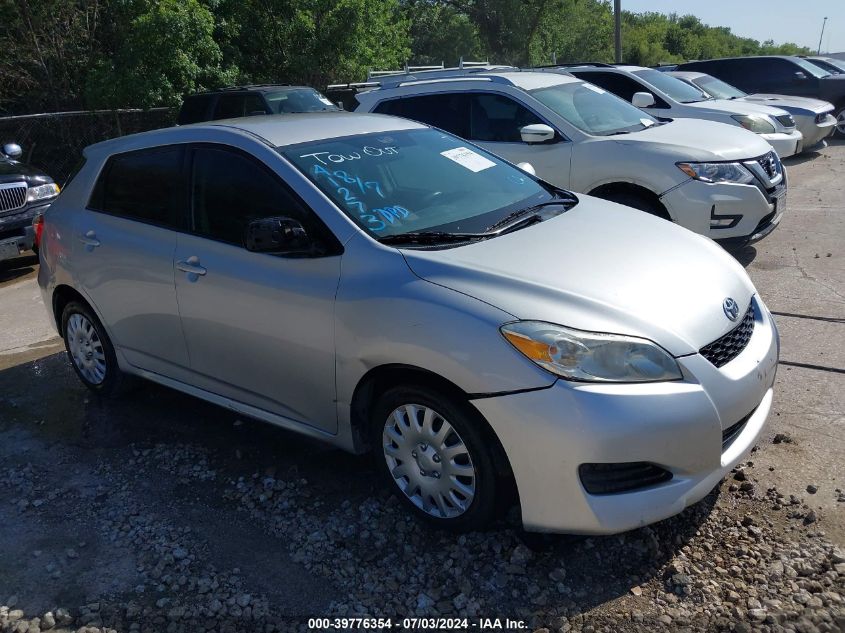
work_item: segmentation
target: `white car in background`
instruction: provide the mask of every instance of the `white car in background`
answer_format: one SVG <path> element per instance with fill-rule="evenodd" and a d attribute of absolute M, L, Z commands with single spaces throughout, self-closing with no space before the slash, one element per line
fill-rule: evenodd
<path fill-rule="evenodd" d="M 560 66 L 544 69 L 559 72 L 566 72 L 604 88 L 658 118 L 688 118 L 709 120 L 745 128 L 759 135 L 772 146 L 781 158 L 791 156 L 803 150 L 803 138 L 792 117 L 787 111 L 760 104 L 713 98 L 699 89 L 656 69 L 635 66 L 600 64 L 596 63 L 574 66 Z"/>
<path fill-rule="evenodd" d="M 663 123 L 607 91 L 567 74 L 491 69 L 429 71 L 383 76 L 357 94 L 358 111 L 396 115 L 426 123 L 467 139 L 515 164 L 530 163 L 537 175 L 548 182 L 646 211 L 716 240 L 746 242 L 759 240 L 776 227 L 784 210 L 787 181 L 779 158 L 763 138 L 744 129 L 708 121 L 680 119 Z"/>
<path fill-rule="evenodd" d="M 667 74 L 696 87 L 714 98 L 740 101 L 771 106 L 787 111 L 795 119 L 796 126 L 803 136 L 803 149 L 806 150 L 819 144 L 835 132 L 836 120 L 833 105 L 825 100 L 787 95 L 767 94 L 749 94 L 711 75 L 694 71 L 671 71 Z"/>

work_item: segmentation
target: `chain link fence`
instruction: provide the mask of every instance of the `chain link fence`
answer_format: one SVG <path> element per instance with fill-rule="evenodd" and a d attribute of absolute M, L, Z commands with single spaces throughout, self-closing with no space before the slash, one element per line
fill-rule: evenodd
<path fill-rule="evenodd" d="M 108 139 L 139 132 L 171 126 L 175 121 L 177 110 L 169 108 L 158 108 L 147 110 L 133 109 L 119 110 L 66 112 L 6 117 L 0 118 L 0 144 L 13 142 L 19 144 L 24 152 L 20 160 L 41 169 L 59 183 L 63 183 L 81 159 L 82 151 L 86 146 Z"/>

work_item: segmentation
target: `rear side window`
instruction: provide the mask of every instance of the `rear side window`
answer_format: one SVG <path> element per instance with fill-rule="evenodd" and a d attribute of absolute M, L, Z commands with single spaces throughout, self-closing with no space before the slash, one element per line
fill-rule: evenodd
<path fill-rule="evenodd" d="M 373 112 L 404 117 L 436 127 L 461 137 L 468 138 L 469 134 L 469 98 L 467 94 L 453 93 L 441 93 L 443 94 L 425 95 L 390 100 L 380 103 Z"/>
<path fill-rule="evenodd" d="M 183 151 L 182 147 L 166 147 L 115 155 L 106 164 L 99 178 L 88 208 L 112 215 L 172 228 L 182 228 L 184 224 L 184 200 L 185 186 L 182 173 Z"/>
<path fill-rule="evenodd" d="M 239 94 L 224 94 L 220 96 L 213 117 L 216 120 L 230 118 L 236 118 L 259 114 L 265 114 L 267 111 L 264 101 L 260 95 L 255 93 L 241 93 Z"/>
<path fill-rule="evenodd" d="M 193 96 L 185 98 L 179 113 L 177 122 L 181 125 L 189 124 L 207 120 L 208 116 L 208 108 L 211 101 L 211 95 L 204 95 L 200 96 Z"/>

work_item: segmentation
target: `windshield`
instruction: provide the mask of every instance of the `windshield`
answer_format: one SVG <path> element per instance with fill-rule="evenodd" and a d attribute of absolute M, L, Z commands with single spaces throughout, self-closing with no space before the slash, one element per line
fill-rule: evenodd
<path fill-rule="evenodd" d="M 315 89 L 309 88 L 303 88 L 266 93 L 265 97 L 273 113 L 279 114 L 284 113 L 295 113 L 325 111 L 336 111 L 340 109 L 327 98 Z"/>
<path fill-rule="evenodd" d="M 665 73 L 652 69 L 635 70 L 633 73 L 675 101 L 682 103 L 692 103 L 705 100 L 711 98 L 699 89 Z"/>
<path fill-rule="evenodd" d="M 806 60 L 832 74 L 838 74 L 845 73 L 845 61 L 839 60 L 832 58 L 827 58 L 823 59 L 812 59 Z"/>
<path fill-rule="evenodd" d="M 377 238 L 423 231 L 479 233 L 517 210 L 555 200 L 555 195 L 521 170 L 454 136 L 430 128 L 353 136 L 279 148 L 280 152 L 289 160 L 356 223 Z"/>
<path fill-rule="evenodd" d="M 814 77 L 819 78 L 831 76 L 831 73 L 804 59 L 796 57 L 792 60 L 802 68 L 805 72 Z"/>
<path fill-rule="evenodd" d="M 747 93 L 721 80 L 709 75 L 705 75 L 692 80 L 694 84 L 706 93 L 718 99 L 729 99 L 745 97 Z"/>
<path fill-rule="evenodd" d="M 640 131 L 658 123 L 655 119 L 627 102 L 596 86 L 583 82 L 572 82 L 531 91 L 532 96 L 577 128 L 588 134 L 601 136 L 627 132 Z"/>

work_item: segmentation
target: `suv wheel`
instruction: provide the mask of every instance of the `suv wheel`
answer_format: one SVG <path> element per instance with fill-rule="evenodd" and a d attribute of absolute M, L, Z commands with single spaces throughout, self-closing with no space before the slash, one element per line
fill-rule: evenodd
<path fill-rule="evenodd" d="M 379 470 L 384 474 L 390 487 L 415 514 L 437 526 L 456 531 L 470 531 L 484 527 L 491 519 L 495 509 L 496 477 L 492 460 L 475 418 L 466 405 L 429 388 L 416 386 L 403 386 L 388 390 L 379 400 L 374 410 L 373 441 Z"/>
<path fill-rule="evenodd" d="M 843 106 L 836 115 L 836 135 L 840 137 L 840 138 L 845 137 L 845 106 Z"/>
<path fill-rule="evenodd" d="M 606 193 L 600 192 L 595 195 L 606 200 L 634 208 L 664 219 L 671 221 L 667 211 L 658 203 L 644 195 L 629 191 L 611 191 Z"/>
<path fill-rule="evenodd" d="M 126 382 L 126 377 L 119 368 L 113 346 L 102 325 L 89 307 L 77 301 L 71 301 L 64 309 L 62 315 L 62 332 L 67 352 L 74 370 L 86 387 L 99 394 L 109 396 L 118 394 Z"/>

